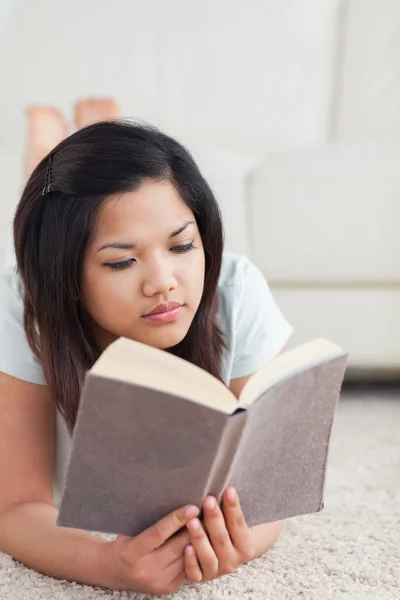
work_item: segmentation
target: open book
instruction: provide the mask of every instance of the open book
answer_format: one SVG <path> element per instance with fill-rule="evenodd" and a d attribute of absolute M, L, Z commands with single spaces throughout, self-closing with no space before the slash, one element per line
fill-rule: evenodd
<path fill-rule="evenodd" d="M 173 510 L 189 503 L 200 505 L 206 494 L 214 494 L 220 501 L 223 490 L 230 484 L 236 487 L 249 526 L 322 510 L 328 448 L 335 409 L 345 373 L 347 354 L 340 347 L 325 339 L 314 340 L 278 356 L 248 380 L 238 400 L 224 384 L 200 368 L 167 352 L 122 337 L 109 346 L 86 375 L 76 424 L 72 438 L 72 446 L 57 523 L 61 526 L 118 534 L 136 535 Z"/>

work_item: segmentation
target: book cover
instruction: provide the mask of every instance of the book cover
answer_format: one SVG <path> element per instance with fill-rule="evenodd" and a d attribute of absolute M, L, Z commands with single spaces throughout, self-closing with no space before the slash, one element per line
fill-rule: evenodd
<path fill-rule="evenodd" d="M 219 499 L 226 486 L 230 484 L 236 487 L 249 526 L 318 511 L 322 509 L 329 443 L 335 411 L 345 371 L 347 355 L 340 352 L 315 362 L 292 367 L 259 393 L 247 409 L 239 406 L 230 414 L 196 402 L 174 393 L 88 372 L 83 389 L 57 524 L 61 526 L 135 536 L 173 510 L 189 503 L 200 505 L 206 494 L 213 494 Z"/>

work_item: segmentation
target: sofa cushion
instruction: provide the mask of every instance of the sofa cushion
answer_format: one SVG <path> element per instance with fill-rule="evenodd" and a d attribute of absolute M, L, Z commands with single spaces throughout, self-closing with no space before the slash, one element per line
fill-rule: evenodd
<path fill-rule="evenodd" d="M 399 234 L 400 212 L 400 144 L 371 143 L 361 144 L 345 144 L 335 143 L 310 151 L 286 153 L 267 157 L 263 166 L 254 170 L 249 181 L 249 216 L 252 256 L 272 282 L 328 282 L 361 283 L 366 282 L 387 283 L 400 282 L 400 239 Z"/>
<path fill-rule="evenodd" d="M 257 166 L 262 163 L 263 159 L 261 155 L 240 153 L 224 148 L 219 148 L 215 146 L 207 146 L 195 141 L 185 145 L 190 150 L 202 173 L 210 185 L 220 206 L 222 215 L 225 235 L 225 250 L 250 256 L 251 252 L 248 236 L 248 226 L 246 204 L 246 183 L 249 172 Z"/>
<path fill-rule="evenodd" d="M 332 340 L 340 345 L 349 353 L 348 366 L 352 369 L 391 370 L 393 375 L 397 380 L 400 367 L 400 289 L 379 287 L 361 288 L 352 287 L 344 288 L 292 288 L 279 286 L 273 288 L 274 297 L 282 310 L 294 327 L 294 333 L 287 347 L 294 347 L 300 344 L 322 336 Z"/>

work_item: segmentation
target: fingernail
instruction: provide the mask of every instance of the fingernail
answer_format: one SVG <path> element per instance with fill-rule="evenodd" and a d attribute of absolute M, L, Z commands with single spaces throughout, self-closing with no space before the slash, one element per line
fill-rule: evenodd
<path fill-rule="evenodd" d="M 185 508 L 183 513 L 185 518 L 187 519 L 195 517 L 199 514 L 199 510 L 197 506 L 193 505 L 190 505 Z"/>
<path fill-rule="evenodd" d="M 211 497 L 207 497 L 205 501 L 205 504 L 206 508 L 211 509 L 215 508 L 216 502 L 215 498 Z"/>
<path fill-rule="evenodd" d="M 189 521 L 187 525 L 191 531 L 196 531 L 199 529 L 200 525 L 200 523 L 198 519 L 194 519 L 190 521 Z"/>
<path fill-rule="evenodd" d="M 185 550 L 185 553 L 189 556 L 193 556 L 194 554 L 194 547 L 192 546 L 187 546 Z"/>
<path fill-rule="evenodd" d="M 234 488 L 233 487 L 229 487 L 227 491 L 227 496 L 230 501 L 232 501 L 236 500 L 236 492 Z"/>

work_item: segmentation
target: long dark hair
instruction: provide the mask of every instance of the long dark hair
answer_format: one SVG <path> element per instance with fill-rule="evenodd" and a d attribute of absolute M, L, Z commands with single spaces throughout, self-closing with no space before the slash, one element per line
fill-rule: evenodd
<path fill-rule="evenodd" d="M 126 121 L 107 121 L 88 126 L 66 138 L 40 162 L 28 180 L 17 208 L 14 220 L 14 241 L 18 268 L 24 287 L 24 326 L 29 344 L 36 356 L 41 360 L 47 384 L 71 434 L 75 425 L 81 388 L 85 374 L 99 356 L 81 298 L 81 283 L 85 254 L 91 242 L 97 213 L 112 194 L 136 190 L 145 179 L 170 180 L 195 216 L 205 251 L 205 271 L 204 292 L 197 312 L 185 338 L 169 351 L 197 365 L 220 379 L 221 362 L 224 340 L 216 321 L 217 297 L 216 293 L 223 252 L 223 231 L 220 212 L 216 199 L 190 154 L 180 143 L 151 126 L 134 124 Z M 46 186 L 51 165 L 50 192 Z"/>

